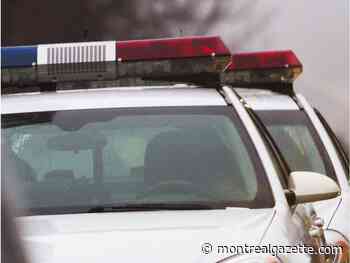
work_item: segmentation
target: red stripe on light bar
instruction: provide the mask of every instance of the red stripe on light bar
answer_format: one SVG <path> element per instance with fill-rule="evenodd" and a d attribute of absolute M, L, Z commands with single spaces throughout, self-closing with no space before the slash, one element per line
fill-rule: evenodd
<path fill-rule="evenodd" d="M 116 45 L 117 51 L 117 59 L 123 61 L 159 60 L 164 59 L 189 58 L 194 57 L 203 57 L 215 55 L 230 55 L 230 52 L 223 42 L 220 37 L 189 37 L 165 39 L 134 40 L 132 41 L 117 41 Z"/>
<path fill-rule="evenodd" d="M 240 53 L 232 55 L 231 59 L 231 63 L 228 68 L 228 71 L 240 70 L 261 69 L 273 69 L 293 67 L 302 67 L 301 63 L 296 56 L 293 51 L 289 50 L 285 51 L 274 51 L 262 52 Z"/>

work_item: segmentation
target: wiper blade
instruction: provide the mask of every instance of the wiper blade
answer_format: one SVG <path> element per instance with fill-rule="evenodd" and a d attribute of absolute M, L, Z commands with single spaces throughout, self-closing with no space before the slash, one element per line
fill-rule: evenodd
<path fill-rule="evenodd" d="M 149 203 L 145 204 L 133 204 L 111 205 L 91 207 L 89 210 L 88 208 L 88 213 L 92 213 L 113 212 L 120 212 L 141 211 L 150 211 L 173 210 L 204 210 L 221 209 L 225 209 L 226 206 L 218 204 L 203 204 L 181 203 L 167 204 L 161 203 Z"/>

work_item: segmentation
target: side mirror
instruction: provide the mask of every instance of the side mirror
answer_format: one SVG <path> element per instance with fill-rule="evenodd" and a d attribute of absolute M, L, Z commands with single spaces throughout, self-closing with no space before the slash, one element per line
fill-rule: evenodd
<path fill-rule="evenodd" d="M 297 204 L 320 201 L 335 198 L 340 194 L 340 190 L 336 182 L 330 178 L 322 174 L 317 173 L 313 172 L 299 171 L 295 171 L 290 174 L 289 180 L 289 184 L 294 192 L 295 193 L 296 203 Z"/>

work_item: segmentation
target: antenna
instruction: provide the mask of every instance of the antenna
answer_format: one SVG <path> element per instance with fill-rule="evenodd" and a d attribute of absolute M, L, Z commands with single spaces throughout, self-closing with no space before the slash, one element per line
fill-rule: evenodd
<path fill-rule="evenodd" d="M 88 40 L 88 34 L 89 32 L 87 28 L 86 27 L 83 31 L 83 40 L 86 41 Z"/>
<path fill-rule="evenodd" d="M 184 30 L 181 28 L 179 28 L 179 35 L 180 37 L 184 36 Z"/>

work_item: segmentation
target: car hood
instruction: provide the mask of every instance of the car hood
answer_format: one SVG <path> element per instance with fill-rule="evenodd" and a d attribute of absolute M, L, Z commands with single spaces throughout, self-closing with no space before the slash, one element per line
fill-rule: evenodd
<path fill-rule="evenodd" d="M 178 211 L 121 212 L 113 213 L 81 214 L 20 217 L 18 222 L 27 252 L 32 259 L 32 263 L 43 262 L 47 263 L 76 262 L 92 263 L 97 262 L 214 262 L 229 255 L 216 253 L 218 245 L 233 245 L 258 244 L 273 218 L 274 209 L 260 209 L 228 208 L 220 210 Z M 213 252 L 206 254 L 201 250 L 204 243 L 211 243 L 213 247 Z"/>

